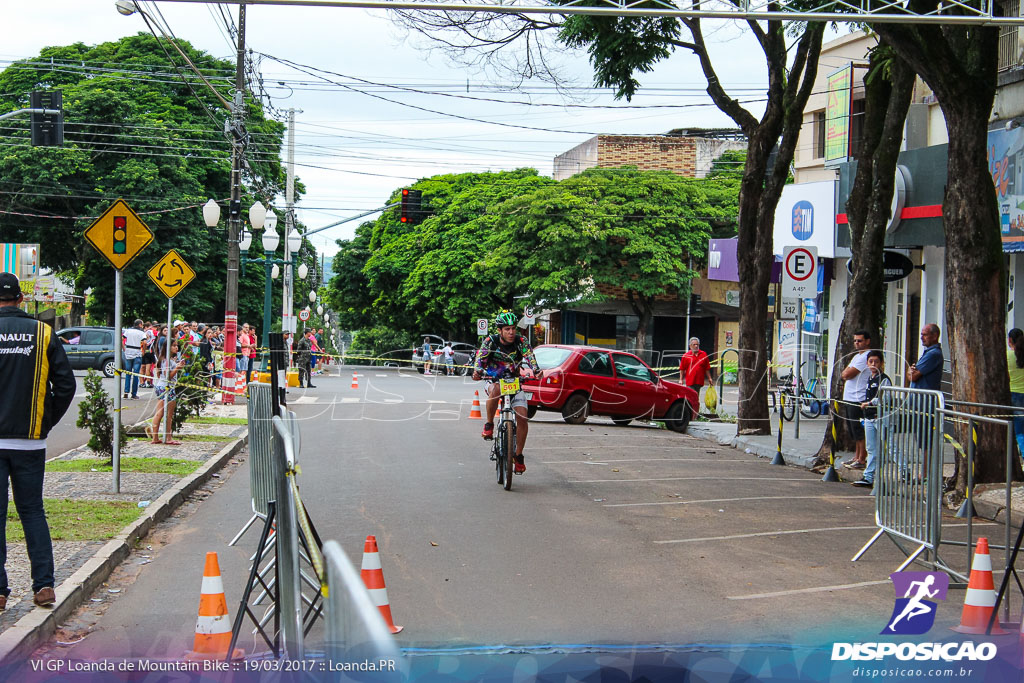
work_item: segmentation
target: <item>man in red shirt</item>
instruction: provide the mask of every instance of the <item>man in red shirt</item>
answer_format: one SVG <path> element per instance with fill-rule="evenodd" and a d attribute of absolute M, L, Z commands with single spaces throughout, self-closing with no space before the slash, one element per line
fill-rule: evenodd
<path fill-rule="evenodd" d="M 707 381 L 711 384 L 710 373 L 710 365 L 707 353 L 700 349 L 699 338 L 693 337 L 689 341 L 689 350 L 681 357 L 679 369 L 681 381 L 698 393 Z"/>

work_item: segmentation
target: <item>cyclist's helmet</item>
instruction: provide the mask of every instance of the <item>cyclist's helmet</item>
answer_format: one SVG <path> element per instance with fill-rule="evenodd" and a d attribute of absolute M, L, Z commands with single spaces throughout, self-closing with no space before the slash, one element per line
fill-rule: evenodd
<path fill-rule="evenodd" d="M 494 322 L 495 326 L 499 328 L 507 326 L 514 326 L 517 324 L 518 320 L 517 316 L 510 311 L 506 310 L 501 312 L 495 317 Z"/>

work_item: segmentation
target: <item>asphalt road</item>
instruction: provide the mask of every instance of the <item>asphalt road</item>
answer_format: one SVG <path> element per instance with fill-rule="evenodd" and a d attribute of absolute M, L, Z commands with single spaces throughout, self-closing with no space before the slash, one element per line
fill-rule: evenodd
<path fill-rule="evenodd" d="M 401 647 L 607 643 L 638 644 L 809 642 L 876 637 L 893 610 L 893 591 L 888 576 L 904 558 L 891 543 L 881 540 L 856 564 L 849 560 L 875 530 L 871 496 L 846 484 L 826 484 L 805 469 L 776 467 L 736 450 L 648 426 L 617 427 L 599 418 L 580 426 L 568 426 L 553 414 L 540 413 L 532 425 L 526 450 L 528 471 L 509 493 L 498 487 L 478 422 L 467 419 L 476 384 L 463 379 L 370 370 L 350 389 L 351 375 L 316 378 L 317 388 L 291 396 L 302 425 L 300 492 L 322 537 L 337 540 L 358 569 L 366 535 L 376 534 L 394 620 L 406 628 L 397 637 Z M 218 480 L 211 490 L 156 532 L 91 604 L 57 639 L 82 641 L 59 652 L 76 657 L 177 657 L 191 646 L 205 552 L 219 552 L 230 613 L 234 617 L 258 534 L 249 531 L 238 548 L 226 545 L 250 516 L 247 462 Z M 937 624 L 957 624 L 963 593 L 954 591 Z M 254 637 L 244 633 L 241 645 L 252 652 Z M 318 626 L 310 636 L 311 648 L 323 632 Z"/>

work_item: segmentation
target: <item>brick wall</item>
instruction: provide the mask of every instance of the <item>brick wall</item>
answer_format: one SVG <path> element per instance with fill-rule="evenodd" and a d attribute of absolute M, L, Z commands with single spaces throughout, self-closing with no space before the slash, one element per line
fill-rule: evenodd
<path fill-rule="evenodd" d="M 634 166 L 641 170 L 667 170 L 688 177 L 696 177 L 698 166 L 698 152 L 696 139 L 688 137 L 662 136 L 620 136 L 602 135 L 598 137 L 597 151 L 598 167 L 609 167 Z"/>
<path fill-rule="evenodd" d="M 614 300 L 619 300 L 628 301 L 628 295 L 626 289 L 622 287 L 599 284 L 596 287 L 597 291 L 604 296 Z M 655 301 L 679 301 L 680 299 L 677 293 L 673 292 L 672 293 L 660 294 L 655 297 Z"/>

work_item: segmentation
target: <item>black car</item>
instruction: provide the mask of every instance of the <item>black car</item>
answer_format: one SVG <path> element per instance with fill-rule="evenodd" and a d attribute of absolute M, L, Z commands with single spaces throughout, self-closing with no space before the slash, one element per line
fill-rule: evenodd
<path fill-rule="evenodd" d="M 93 369 L 100 370 L 105 377 L 113 377 L 115 373 L 115 347 L 116 329 L 111 327 L 100 327 L 85 326 L 66 328 L 58 331 L 57 335 L 63 344 L 72 369 Z"/>

